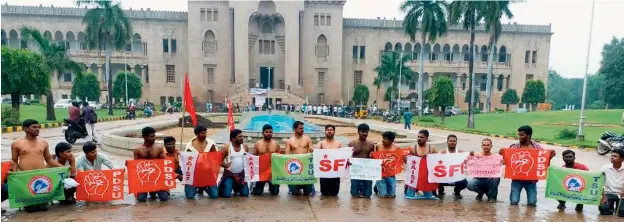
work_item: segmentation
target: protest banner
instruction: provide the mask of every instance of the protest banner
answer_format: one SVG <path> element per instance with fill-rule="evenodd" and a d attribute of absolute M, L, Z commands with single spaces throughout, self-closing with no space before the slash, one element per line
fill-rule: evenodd
<path fill-rule="evenodd" d="M 503 165 L 502 164 L 502 159 L 503 159 L 501 155 L 494 154 L 489 156 L 472 156 L 468 157 L 466 164 L 468 172 L 472 177 L 477 178 L 500 178 Z"/>
<path fill-rule="evenodd" d="M 428 181 L 434 183 L 451 183 L 467 179 L 464 170 L 464 162 L 470 153 L 465 152 L 463 153 L 457 153 L 435 154 L 427 154 L 427 159 L 428 177 Z"/>
<path fill-rule="evenodd" d="M 363 180 L 369 180 L 373 181 L 377 180 L 381 180 L 382 168 L 382 160 L 363 158 L 350 158 L 349 162 L 351 164 L 349 167 L 350 179 Z"/>
<path fill-rule="evenodd" d="M 505 171 L 505 178 L 515 180 L 545 180 L 547 175 L 547 169 L 550 163 L 551 150 L 534 149 L 512 148 L 506 148 L 503 153 L 503 157 L 506 164 Z"/>
<path fill-rule="evenodd" d="M 175 188 L 176 182 L 176 176 L 174 170 L 174 161 L 165 159 L 142 159 L 138 160 L 126 160 L 126 165 L 128 172 L 128 183 L 129 193 L 136 193 L 163 191 Z"/>
<path fill-rule="evenodd" d="M 269 154 L 264 154 L 259 156 L 248 154 L 244 157 L 244 162 L 245 182 L 262 182 L 271 180 L 271 153 L 267 153 Z"/>
<path fill-rule="evenodd" d="M 307 154 L 273 154 L 271 158 L 272 184 L 301 185 L 314 184 L 318 180 L 314 177 L 313 162 L 313 156 L 311 152 Z"/>
<path fill-rule="evenodd" d="M 314 176 L 317 178 L 337 178 L 341 177 L 346 170 L 347 160 L 352 156 L 353 150 L 352 146 L 347 148 L 331 149 L 314 149 L 313 153 L 314 167 Z"/>
<path fill-rule="evenodd" d="M 3 161 L 1 164 L 1 174 L 0 181 L 5 184 L 7 177 L 11 164 L 11 162 L 9 161 Z"/>
<path fill-rule="evenodd" d="M 80 200 L 92 202 L 106 202 L 116 200 L 124 200 L 124 175 L 125 169 L 112 169 L 110 170 L 104 170 L 82 171 L 77 172 L 76 180 L 79 184 L 76 190 L 76 200 Z"/>
<path fill-rule="evenodd" d="M 598 172 L 584 171 L 575 169 L 550 166 L 548 169 L 548 174 L 546 182 L 546 188 L 545 197 L 558 200 L 580 204 L 600 205 L 603 192 L 605 178 L 602 172 Z"/>
<path fill-rule="evenodd" d="M 405 184 L 409 187 L 416 189 L 418 185 L 421 161 L 421 157 L 413 156 L 408 156 L 407 159 L 406 167 L 405 172 Z"/>
<path fill-rule="evenodd" d="M 179 160 L 183 178 L 183 183 L 195 187 L 203 187 L 216 186 L 218 176 L 221 166 L 223 158 L 221 152 L 204 152 L 200 153 L 196 152 L 181 152 L 179 155 Z"/>
<path fill-rule="evenodd" d="M 378 159 L 382 160 L 382 177 L 389 177 L 394 176 L 402 172 L 404 163 L 403 160 L 403 150 L 398 150 L 396 151 L 376 151 L 371 153 L 372 159 Z"/>
<path fill-rule="evenodd" d="M 69 177 L 69 167 L 57 167 L 55 168 L 49 168 L 33 170 L 12 172 L 8 173 L 8 188 L 9 206 L 12 208 L 17 208 L 42 204 L 46 204 L 55 200 L 65 200 L 64 191 L 62 180 Z"/>

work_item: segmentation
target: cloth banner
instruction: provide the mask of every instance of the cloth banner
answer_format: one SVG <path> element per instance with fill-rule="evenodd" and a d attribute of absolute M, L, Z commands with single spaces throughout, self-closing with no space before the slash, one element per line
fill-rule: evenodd
<path fill-rule="evenodd" d="M 17 208 L 41 204 L 46 204 L 55 200 L 65 200 L 64 191 L 62 180 L 69 177 L 69 167 L 57 167 L 55 168 L 49 168 L 25 171 L 11 172 L 8 175 L 8 186 L 9 206 L 12 208 Z"/>
<path fill-rule="evenodd" d="M 602 196 L 605 178 L 602 172 L 598 172 L 584 171 L 575 169 L 550 166 L 548 169 L 548 174 L 546 182 L 546 188 L 545 197 L 547 198 L 580 204 L 600 205 Z"/>
<path fill-rule="evenodd" d="M 465 152 L 463 153 L 457 153 L 435 154 L 428 154 L 427 156 L 428 162 L 427 160 L 428 176 L 428 181 L 434 183 L 451 183 L 467 179 L 464 170 L 464 162 L 469 155 L 469 153 Z"/>
<path fill-rule="evenodd" d="M 406 167 L 405 172 L 405 184 L 409 187 L 416 189 L 418 184 L 419 178 L 420 169 L 421 161 L 421 157 L 415 156 L 408 156 L 407 159 Z"/>
<path fill-rule="evenodd" d="M 314 177 L 313 160 L 313 156 L 312 152 L 307 154 L 290 154 L 286 155 L 282 154 L 272 154 L 271 159 L 272 183 L 275 184 L 300 185 L 314 184 L 318 180 Z"/>
<path fill-rule="evenodd" d="M 129 193 L 137 193 L 150 192 L 163 191 L 175 188 L 176 184 L 176 177 L 174 169 L 174 161 L 165 159 L 141 159 L 139 160 L 126 160 L 126 165 L 128 172 L 128 183 Z"/>
<path fill-rule="evenodd" d="M 271 159 L 272 153 L 267 153 L 269 154 L 264 154 L 259 156 L 248 154 L 243 158 L 245 158 L 244 165 L 245 178 L 245 182 L 256 182 L 271 181 Z"/>
<path fill-rule="evenodd" d="M 124 200 L 124 175 L 125 169 L 112 169 L 110 170 L 78 171 L 76 176 L 76 180 L 79 184 L 76 190 L 76 199 L 91 202 L 106 202 L 114 200 Z"/>
<path fill-rule="evenodd" d="M 258 107 L 262 107 L 264 105 L 266 98 L 266 96 L 255 96 L 255 106 Z"/>
<path fill-rule="evenodd" d="M 11 162 L 9 161 L 5 161 L 1 163 L 1 173 L 0 182 L 1 180 L 3 184 L 4 182 L 5 184 L 7 177 L 11 164 Z"/>
<path fill-rule="evenodd" d="M 466 163 L 468 172 L 472 177 L 479 178 L 500 178 L 503 165 L 502 164 L 502 156 L 495 154 L 488 156 L 469 156 Z"/>
<path fill-rule="evenodd" d="M 251 88 L 250 90 L 250 94 L 256 96 L 266 96 L 268 92 L 268 89 L 264 88 Z"/>
<path fill-rule="evenodd" d="M 515 180 L 545 180 L 547 176 L 547 169 L 550 163 L 551 150 L 532 149 L 512 148 L 504 149 L 504 160 L 506 165 L 505 170 L 505 178 Z"/>
<path fill-rule="evenodd" d="M 378 159 L 382 160 L 382 177 L 389 177 L 394 176 L 399 173 L 403 171 L 403 165 L 404 163 L 402 158 L 403 156 L 403 150 L 398 150 L 396 151 L 376 151 L 371 153 L 371 155 L 374 159 Z"/>
<path fill-rule="evenodd" d="M 230 132 L 234 130 L 235 130 L 235 125 L 233 115 L 233 107 L 231 101 L 231 100 L 228 96 L 227 100 L 228 108 L 228 127 Z"/>
<path fill-rule="evenodd" d="M 351 158 L 349 161 L 351 165 L 349 165 L 349 169 L 350 179 L 364 180 L 368 180 L 372 181 L 381 180 L 382 170 L 382 160 L 375 159 L 361 158 Z"/>
<path fill-rule="evenodd" d="M 190 185 L 194 187 L 203 187 L 216 186 L 218 181 L 217 181 L 223 158 L 221 152 L 205 152 L 201 153 L 195 152 L 181 152 L 179 155 L 179 160 L 183 178 L 183 184 Z"/>
<path fill-rule="evenodd" d="M 353 147 L 346 147 L 348 148 L 330 149 L 314 149 L 313 153 L 314 167 L 314 176 L 317 178 L 340 178 L 346 170 L 346 167 L 348 160 L 352 155 L 353 151 Z"/>

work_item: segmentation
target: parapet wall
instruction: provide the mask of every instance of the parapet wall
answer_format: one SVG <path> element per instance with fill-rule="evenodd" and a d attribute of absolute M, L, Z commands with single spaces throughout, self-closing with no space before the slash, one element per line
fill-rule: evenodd
<path fill-rule="evenodd" d="M 1 6 L 1 15 L 21 15 L 52 16 L 83 17 L 89 8 L 67 7 L 55 7 L 54 5 L 48 6 L 28 6 L 10 5 L 6 4 Z M 187 12 L 169 11 L 152 11 L 150 8 L 137 10 L 131 8 L 124 11 L 130 19 L 149 20 L 166 20 L 187 21 L 188 16 Z"/>
<path fill-rule="evenodd" d="M 403 29 L 403 21 L 394 19 L 392 20 L 382 19 L 378 17 L 377 19 L 343 18 L 343 27 L 348 28 L 376 28 L 399 29 Z M 502 24 L 502 32 L 516 32 L 531 33 L 552 34 L 551 25 L 535 25 L 519 24 L 515 23 Z M 463 27 L 459 25 L 452 25 L 447 28 L 449 30 L 464 31 Z M 474 28 L 477 31 L 481 31 L 485 32 L 486 28 L 485 24 L 480 24 Z"/>

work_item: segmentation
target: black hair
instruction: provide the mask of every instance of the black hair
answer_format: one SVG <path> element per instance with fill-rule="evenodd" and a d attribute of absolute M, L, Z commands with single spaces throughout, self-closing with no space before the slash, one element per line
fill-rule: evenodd
<path fill-rule="evenodd" d="M 571 150 L 567 149 L 569 150 L 566 150 L 562 152 L 562 156 L 564 156 L 571 153 L 574 157 L 575 156 L 575 152 Z"/>
<path fill-rule="evenodd" d="M 357 128 L 358 132 L 363 131 L 369 131 L 370 129 L 369 125 L 365 123 L 360 123 L 362 124 L 359 124 Z"/>
<path fill-rule="evenodd" d="M 325 126 L 325 130 L 327 130 L 328 128 L 332 128 L 335 132 L 335 126 L 334 126 L 330 124 L 329 124 Z"/>
<path fill-rule="evenodd" d="M 176 139 L 174 137 L 170 136 L 166 136 L 165 138 L 164 136 L 164 143 L 166 144 L 172 142 L 176 142 Z"/>
<path fill-rule="evenodd" d="M 70 103 L 74 106 L 78 107 L 80 105 L 78 101 L 73 101 Z"/>
<path fill-rule="evenodd" d="M 492 140 L 488 138 L 486 138 L 482 140 L 482 144 L 484 141 L 489 141 L 491 145 L 492 144 L 493 144 Z"/>
<path fill-rule="evenodd" d="M 424 136 L 428 138 L 429 136 L 429 131 L 425 129 L 421 130 L 417 133 L 421 134 L 425 135 Z"/>
<path fill-rule="evenodd" d="M 90 104 L 86 101 L 84 101 L 83 104 L 83 106 L 87 106 Z"/>
<path fill-rule="evenodd" d="M 525 125 L 520 127 L 519 127 L 517 131 L 519 132 L 523 132 L 530 136 L 532 136 L 533 130 L 531 129 L 533 128 L 527 125 Z"/>
<path fill-rule="evenodd" d="M 382 137 L 387 139 L 391 141 L 392 142 L 394 142 L 395 138 L 395 133 L 390 131 L 387 131 L 383 133 L 382 136 Z"/>
<path fill-rule="evenodd" d="M 622 149 L 616 149 L 611 152 L 616 153 L 618 154 L 620 159 L 624 159 L 624 150 Z"/>
<path fill-rule="evenodd" d="M 300 125 L 302 125 L 303 127 L 304 123 L 300 121 L 295 121 L 293 124 L 293 131 L 295 129 Z"/>
<path fill-rule="evenodd" d="M 70 150 L 72 149 L 72 145 L 66 142 L 61 142 L 56 145 L 55 150 L 56 157 L 57 159 L 61 157 L 60 156 L 59 154 L 68 150 Z"/>
<path fill-rule="evenodd" d="M 152 127 L 144 127 L 141 132 L 142 137 L 146 137 L 150 135 L 152 133 L 156 133 L 156 130 Z"/>
<path fill-rule="evenodd" d="M 204 131 L 207 131 L 207 128 L 203 126 L 199 125 L 197 126 L 196 126 L 194 130 L 194 134 L 197 135 Z"/>
<path fill-rule="evenodd" d="M 33 119 L 26 119 L 25 121 L 24 119 L 22 126 L 23 128 L 27 128 L 31 126 L 31 125 L 38 124 L 39 124 L 38 121 L 37 121 Z"/>
<path fill-rule="evenodd" d="M 451 138 L 455 138 L 457 141 L 457 136 L 453 134 L 449 134 L 447 137 L 447 141 Z"/>
<path fill-rule="evenodd" d="M 95 150 L 96 150 L 97 147 L 95 143 L 89 142 L 88 142 L 83 145 L 83 152 L 86 154 Z"/>
<path fill-rule="evenodd" d="M 273 129 L 271 125 L 269 124 L 265 124 L 262 128 L 262 132 L 263 132 L 270 129 L 272 130 Z"/>
<path fill-rule="evenodd" d="M 231 131 L 230 134 L 230 140 L 235 139 L 238 135 L 242 133 L 243 132 L 239 129 L 235 129 Z"/>

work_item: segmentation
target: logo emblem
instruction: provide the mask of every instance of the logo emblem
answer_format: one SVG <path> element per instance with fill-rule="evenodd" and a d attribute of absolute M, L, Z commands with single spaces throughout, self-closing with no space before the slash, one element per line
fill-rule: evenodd
<path fill-rule="evenodd" d="M 582 176 L 572 174 L 567 176 L 566 176 L 563 181 L 564 188 L 568 191 L 573 192 L 582 192 L 585 188 L 585 181 Z"/>
<path fill-rule="evenodd" d="M 303 164 L 300 160 L 296 159 L 292 159 L 288 161 L 287 161 L 285 165 L 285 168 L 288 174 L 291 175 L 299 175 L 302 173 L 303 169 Z"/>
<path fill-rule="evenodd" d="M 29 191 L 34 195 L 41 194 L 47 194 L 51 192 L 52 188 L 52 182 L 50 178 L 46 176 L 42 175 L 38 176 L 36 176 L 31 179 L 28 184 Z"/>

